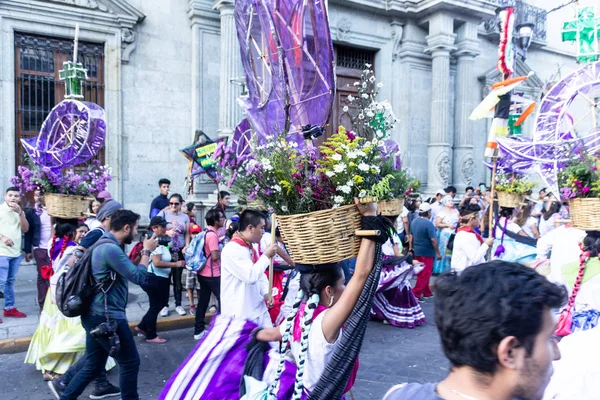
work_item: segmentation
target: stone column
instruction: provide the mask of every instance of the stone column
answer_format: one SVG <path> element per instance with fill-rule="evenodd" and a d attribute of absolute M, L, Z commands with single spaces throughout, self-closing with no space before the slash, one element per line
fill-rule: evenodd
<path fill-rule="evenodd" d="M 243 76 L 240 52 L 234 16 L 234 0 L 217 0 L 213 7 L 218 10 L 220 14 L 221 36 L 220 38 L 221 46 L 220 62 L 221 68 L 219 102 L 219 136 L 232 134 L 235 128 L 240 121 L 242 116 L 242 112 L 240 107 L 237 102 L 237 98 L 241 92 L 241 87 L 232 83 L 232 80 Z"/>
<path fill-rule="evenodd" d="M 450 53 L 455 50 L 454 44 L 456 36 L 453 32 L 453 18 L 443 13 L 433 14 L 429 21 L 429 34 L 426 38 L 428 47 L 424 50 L 432 55 L 432 87 L 431 120 L 428 150 L 428 170 L 427 191 L 432 193 L 436 190 L 444 187 L 451 183 L 452 151 L 452 141 L 449 122 L 450 116 Z"/>
<path fill-rule="evenodd" d="M 453 182 L 459 193 L 464 193 L 465 187 L 479 184 L 472 181 L 474 173 L 475 165 L 473 154 L 473 122 L 468 119 L 476 104 L 475 97 L 478 91 L 472 89 L 477 87 L 477 79 L 473 73 L 474 58 L 479 54 L 479 43 L 477 37 L 477 24 L 470 22 L 466 22 L 457 30 L 457 51 L 455 55 L 457 59 L 455 113 L 454 159 L 453 166 Z"/>

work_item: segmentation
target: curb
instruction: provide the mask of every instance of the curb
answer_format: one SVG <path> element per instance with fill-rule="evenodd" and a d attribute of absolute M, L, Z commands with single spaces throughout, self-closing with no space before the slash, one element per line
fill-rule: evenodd
<path fill-rule="evenodd" d="M 185 316 L 176 316 L 161 318 L 157 321 L 157 330 L 162 331 L 179 330 L 193 327 L 195 322 L 195 316 L 191 315 L 187 315 Z M 8 339 L 0 340 L 0 354 L 13 354 L 27 351 L 29 347 L 32 337 L 21 337 L 23 338 Z M 140 321 L 130 322 L 129 323 L 130 328 L 135 338 L 137 333 L 134 329 Z M 210 320 L 216 313 L 205 313 L 205 320 Z"/>

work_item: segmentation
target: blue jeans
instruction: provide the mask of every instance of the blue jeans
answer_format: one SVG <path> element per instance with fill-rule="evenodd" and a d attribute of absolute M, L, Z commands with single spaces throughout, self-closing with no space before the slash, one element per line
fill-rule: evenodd
<path fill-rule="evenodd" d="M 62 395 L 61 400 L 76 400 L 86 388 L 91 381 L 99 375 L 104 368 L 109 354 L 110 347 L 109 339 L 105 337 L 94 338 L 90 335 L 90 331 L 107 320 L 103 316 L 87 315 L 80 318 L 86 333 L 86 351 L 88 357 L 84 367 L 75 375 Z M 140 360 L 134 339 L 126 319 L 117 319 L 117 334 L 120 340 L 120 350 L 115 354 L 114 358 L 119 366 L 120 376 L 119 384 L 121 391 L 121 400 L 139 400 L 137 389 Z"/>
<path fill-rule="evenodd" d="M 23 257 L 20 255 L 17 257 L 0 256 L 0 290 L 3 290 L 5 298 L 4 309 L 9 310 L 13 308 L 15 303 L 14 292 L 14 284 L 19 267 Z"/>

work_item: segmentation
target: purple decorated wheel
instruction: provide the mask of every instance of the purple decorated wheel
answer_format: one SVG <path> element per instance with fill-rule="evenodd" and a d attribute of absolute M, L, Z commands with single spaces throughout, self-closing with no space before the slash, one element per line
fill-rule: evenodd
<path fill-rule="evenodd" d="M 55 169 L 62 169 L 83 163 L 94 157 L 103 146 L 106 134 L 105 112 L 100 106 L 94 103 L 74 100 L 63 100 L 53 108 L 43 124 L 40 133 L 37 137 L 21 140 L 23 146 L 34 163 L 41 166 L 45 166 Z"/>

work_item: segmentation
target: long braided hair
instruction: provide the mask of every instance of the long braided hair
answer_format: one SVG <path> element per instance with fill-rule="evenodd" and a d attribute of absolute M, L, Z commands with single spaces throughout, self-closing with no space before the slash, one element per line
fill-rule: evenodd
<path fill-rule="evenodd" d="M 304 385 L 303 379 L 308 348 L 308 342 L 313 319 L 314 312 L 319 304 L 322 291 L 329 286 L 334 287 L 339 280 L 343 278 L 342 270 L 338 264 L 336 266 L 308 273 L 301 273 L 300 282 L 300 289 L 298 293 L 291 313 L 286 319 L 284 331 L 280 348 L 280 358 L 275 378 L 269 389 L 269 399 L 276 399 L 276 389 L 281 377 L 284 368 L 286 353 L 290 347 L 293 340 L 292 328 L 302 302 L 306 299 L 306 304 L 303 318 L 301 325 L 300 353 L 296 361 L 297 367 L 293 395 L 291 400 L 300 400 L 302 396 Z"/>

